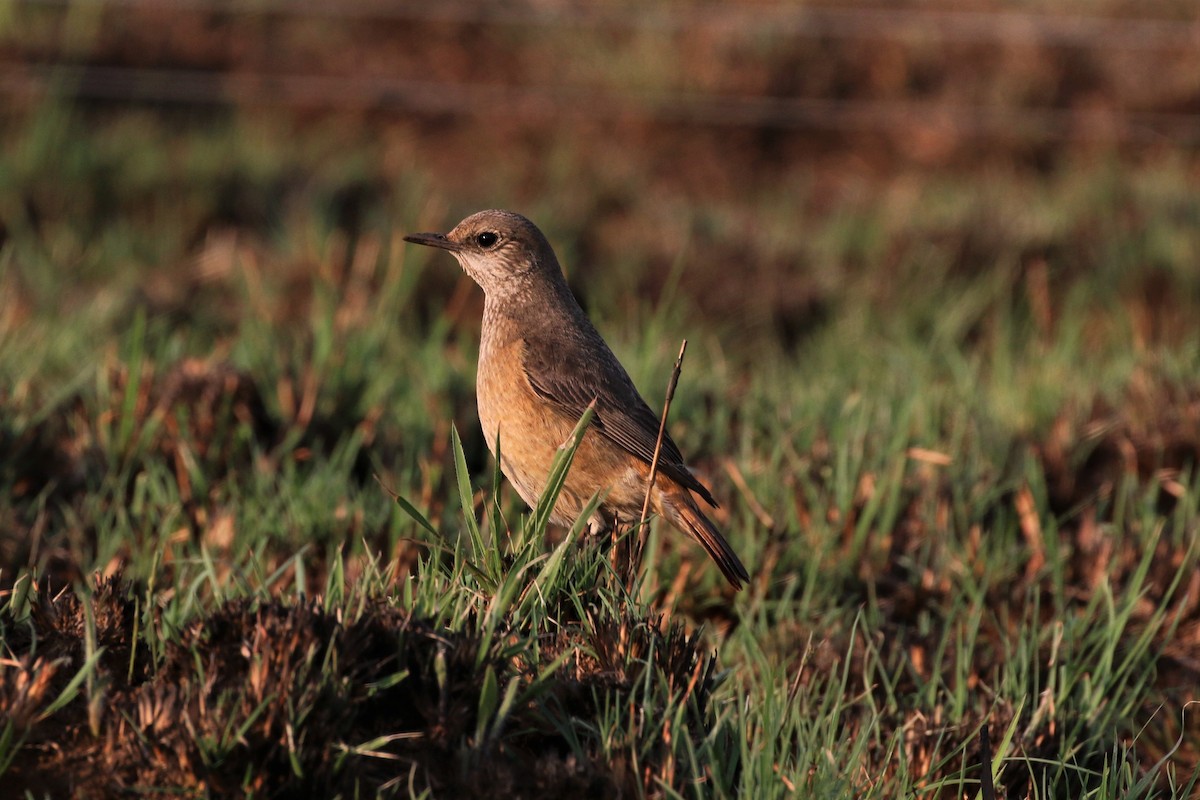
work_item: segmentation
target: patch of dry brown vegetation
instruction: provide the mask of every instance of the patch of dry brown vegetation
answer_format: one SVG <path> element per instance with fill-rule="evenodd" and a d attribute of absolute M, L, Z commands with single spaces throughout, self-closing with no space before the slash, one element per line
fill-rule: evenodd
<path fill-rule="evenodd" d="M 4 778 L 8 790 L 91 798 L 123 797 L 136 788 L 169 787 L 190 794 L 234 794 L 249 790 L 266 797 L 309 797 L 430 787 L 441 797 L 607 797 L 653 787 L 642 783 L 662 777 L 676 783 L 669 746 L 611 759 L 579 758 L 565 734 L 574 719 L 593 720 L 600 704 L 618 703 L 654 669 L 702 719 L 715 667 L 698 640 L 673 626 L 626 621 L 599 625 L 591 635 L 569 624 L 548 638 L 537 659 L 503 656 L 505 636 L 480 657 L 481 639 L 437 627 L 380 602 L 369 603 L 353 620 L 312 603 L 243 600 L 227 603 L 189 625 L 154 664 L 136 633 L 138 620 L 128 587 L 113 578 L 98 585 L 94 600 L 95 644 L 104 648 L 91 676 L 92 696 L 83 691 L 52 716 L 42 713 L 85 663 L 86 615 L 75 594 L 37 595 L 28 620 L 0 619 L 8 651 L 0 665 L 0 721 L 11 725 L 24 743 Z M 487 671 L 494 671 L 502 688 L 515 675 L 529 685 L 561 653 L 567 656 L 535 695 L 512 710 L 500 735 L 478 736 L 477 716 Z M 675 736 L 700 735 L 686 728 L 668 732 Z"/>

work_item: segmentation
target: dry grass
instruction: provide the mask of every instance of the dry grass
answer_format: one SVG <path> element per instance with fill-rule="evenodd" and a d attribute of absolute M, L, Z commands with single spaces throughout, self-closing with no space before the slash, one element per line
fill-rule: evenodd
<path fill-rule="evenodd" d="M 1108 46 L 927 28 L 814 35 L 725 24 L 704 14 L 678 31 L 609 23 L 556 27 L 451 21 L 172 9 L 63 7 L 20 5 L 1 42 L 12 64 L 72 60 L 83 68 L 56 98 L 16 92 L 0 137 L 0 558 L 0 767 L 6 789 L 97 797 L 165 789 L 189 796 L 770 797 L 976 796 L 990 755 L 999 797 L 1195 797 L 1200 740 L 1192 705 L 1200 679 L 1200 570 L 1197 566 L 1200 393 L 1197 162 L 1186 124 L 1199 107 L 1195 48 L 1178 49 L 1168 28 L 1105 23 Z M 701 554 L 656 526 L 632 596 L 597 545 L 536 526 L 490 470 L 474 415 L 473 375 L 480 296 L 452 267 L 404 250 L 400 233 L 449 226 L 460 213 L 495 204 L 527 210 L 550 233 L 577 292 L 649 398 L 660 397 L 680 337 L 691 343 L 670 426 L 722 503 L 717 520 L 755 575 L 744 594 L 726 591 Z M 731 96 L 821 102 L 809 123 L 722 118 Z M 211 77 L 142 88 L 111 82 L 111 69 L 212 69 Z M 441 107 L 423 95 L 335 91 L 370 80 L 441 81 Z M 926 110 L 850 125 L 842 111 L 895 102 Z M 315 76 L 266 93 L 252 88 L 264 73 Z M 1117 20 L 1152 12 L 1116 1 L 1085 12 Z M 1175 114 L 1162 129 L 1134 125 L 1136 114 Z M 716 117 L 703 105 L 685 91 L 724 97 Z M 1147 29 L 1167 43 L 1132 46 Z"/>

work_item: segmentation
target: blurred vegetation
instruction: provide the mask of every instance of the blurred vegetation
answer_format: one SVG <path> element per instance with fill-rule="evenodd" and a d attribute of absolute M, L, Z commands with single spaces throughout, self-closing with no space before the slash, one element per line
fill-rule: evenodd
<path fill-rule="evenodd" d="M 2 12 L 0 201 L 0 783 L 35 796 L 114 797 L 158 787 L 194 796 L 986 797 L 988 764 L 998 797 L 1197 797 L 1200 576 L 1197 554 L 1200 441 L 1200 53 L 1194 8 L 1112 2 L 1074 6 L 716 7 L 682 4 L 636 15 L 620 5 L 390 6 L 14 3 Z M 602 544 L 547 528 L 494 474 L 475 419 L 473 387 L 481 295 L 448 258 L 403 245 L 404 232 L 447 229 L 466 213 L 489 206 L 522 210 L 548 233 L 578 295 L 654 407 L 683 336 L 691 341 L 670 427 L 722 505 L 716 517 L 755 578 L 737 597 L 691 545 L 658 526 L 631 594 Z"/>

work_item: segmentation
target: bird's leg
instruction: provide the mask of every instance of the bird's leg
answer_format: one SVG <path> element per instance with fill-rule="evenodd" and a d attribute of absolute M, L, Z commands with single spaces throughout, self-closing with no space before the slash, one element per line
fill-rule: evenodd
<path fill-rule="evenodd" d="M 596 546 L 605 551 L 609 548 L 614 540 L 607 535 L 611 532 L 615 532 L 614 520 L 609 518 L 598 510 L 589 518 L 584 529 L 581 544 L 587 546 Z"/>
<path fill-rule="evenodd" d="M 612 527 L 604 517 L 597 512 L 589 520 L 586 527 L 586 536 L 598 538 L 605 533 Z"/>
<path fill-rule="evenodd" d="M 633 549 L 634 537 L 628 536 L 630 527 L 633 523 L 627 520 L 623 522 L 615 512 L 614 514 L 611 533 L 611 561 L 615 572 L 629 585 L 636 568 Z"/>

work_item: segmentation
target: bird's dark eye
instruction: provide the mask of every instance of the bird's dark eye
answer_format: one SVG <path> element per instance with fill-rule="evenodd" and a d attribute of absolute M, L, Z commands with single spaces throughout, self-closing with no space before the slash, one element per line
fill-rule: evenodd
<path fill-rule="evenodd" d="M 487 231 L 481 233 L 476 236 L 476 241 L 479 246 L 483 248 L 489 248 L 495 245 L 498 240 L 498 236 L 495 232 Z"/>

